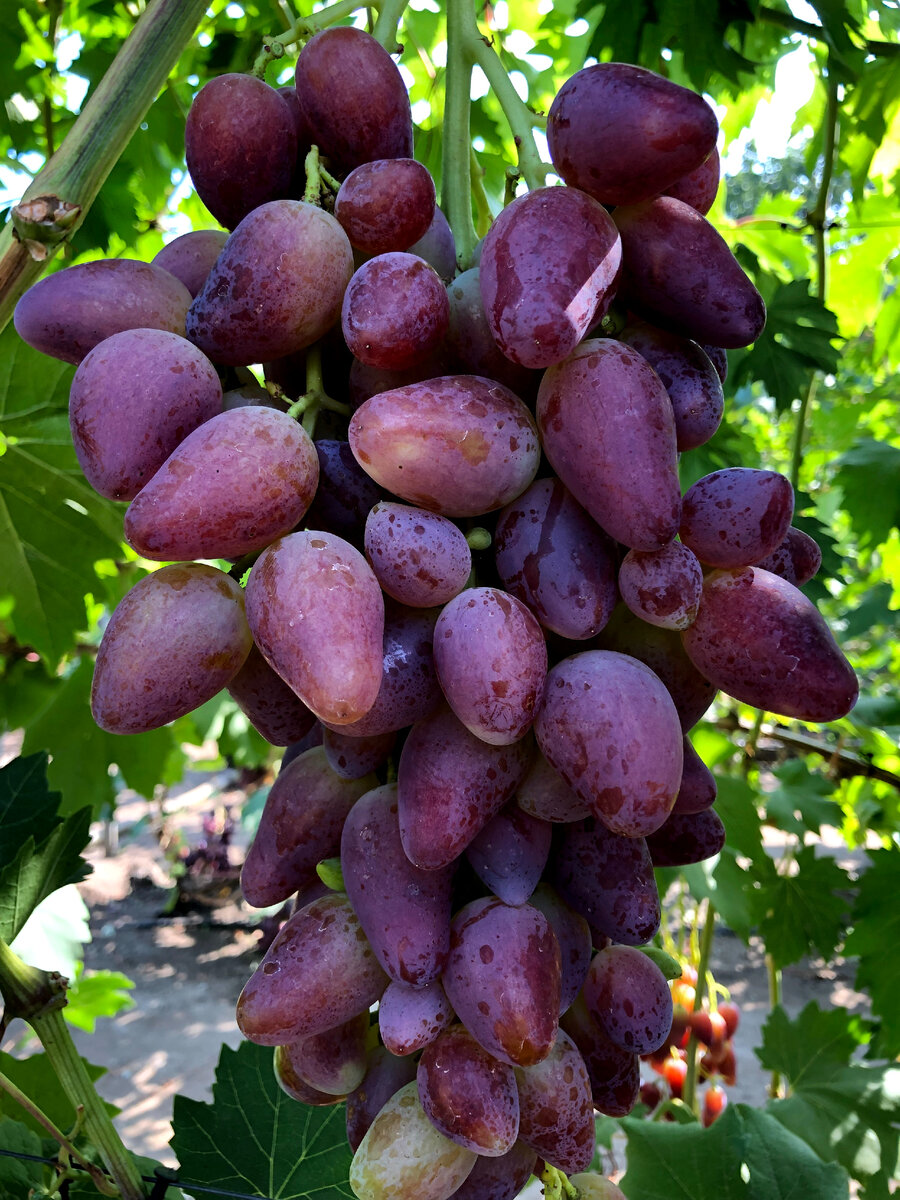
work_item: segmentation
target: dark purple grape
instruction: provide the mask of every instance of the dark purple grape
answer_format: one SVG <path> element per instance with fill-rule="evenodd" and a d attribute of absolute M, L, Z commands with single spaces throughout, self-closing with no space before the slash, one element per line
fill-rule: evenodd
<path fill-rule="evenodd" d="M 407 252 L 421 257 L 435 269 L 445 284 L 452 280 L 457 270 L 455 240 L 447 219 L 440 207 L 435 207 L 434 215 L 428 231 L 416 242 L 405 248 Z"/>
<path fill-rule="evenodd" d="M 598 952 L 591 964 L 584 987 L 584 996 L 588 1009 L 610 1039 L 621 1048 L 640 1055 L 652 1053 L 664 1046 L 672 1026 L 673 1008 L 671 993 L 665 976 L 654 961 L 638 949 L 630 946 L 612 945 Z"/>
<path fill-rule="evenodd" d="M 440 979 L 425 985 L 416 987 L 392 980 L 381 999 L 378 1011 L 380 1033 L 386 1047 L 395 1055 L 411 1055 L 433 1042 L 441 1032 L 449 1027 L 456 1019 Z"/>
<path fill-rule="evenodd" d="M 338 222 L 322 209 L 302 201 L 275 200 L 254 209 L 232 233 L 201 290 L 192 303 L 186 321 L 187 336 L 217 364 L 244 365 L 278 359 L 304 349 L 323 336 L 339 319 L 343 297 L 353 271 L 352 249 Z"/>
<path fill-rule="evenodd" d="M 426 167 L 412 159 L 386 159 L 363 164 L 351 172 L 342 184 L 335 200 L 335 216 L 344 229 L 352 245 L 367 254 L 377 255 L 394 251 L 403 251 L 426 234 L 431 225 L 435 210 L 435 184 Z"/>
<path fill-rule="evenodd" d="M 69 401 L 69 420 L 75 449 L 81 468 L 92 487 L 106 498 L 130 501 L 189 433 L 222 411 L 222 390 L 215 368 L 200 351 L 178 335 L 155 329 L 131 329 L 112 335 L 92 349 L 79 365 L 72 382 Z"/>
<path fill-rule="evenodd" d="M 674 812 L 662 827 L 646 840 L 655 867 L 678 867 L 704 861 L 713 857 L 721 851 L 725 843 L 725 828 L 717 813 L 711 808 L 700 812 L 688 814 Z"/>
<path fill-rule="evenodd" d="M 334 772 L 344 779 L 359 779 L 380 768 L 388 760 L 395 743 L 396 735 L 393 731 L 372 737 L 360 737 L 348 735 L 341 732 L 325 728 L 323 734 L 323 745 L 329 764 Z"/>
<path fill-rule="evenodd" d="M 706 215 L 712 207 L 719 189 L 721 169 L 720 157 L 717 149 L 714 149 L 706 160 L 665 189 L 665 194 L 676 198 L 689 205 L 702 215 Z"/>
<path fill-rule="evenodd" d="M 339 853 L 344 822 L 357 800 L 376 784 L 375 777 L 351 780 L 341 778 L 329 766 L 324 748 L 314 747 L 306 751 L 281 771 L 269 791 L 255 837 L 248 851 L 241 873 L 241 885 L 244 898 L 254 907 L 263 908 L 285 901 L 292 893 L 314 881 L 317 863 Z"/>
<path fill-rule="evenodd" d="M 458 1024 L 442 1033 L 424 1049 L 417 1071 L 418 1092 L 423 1108 L 436 1128 L 455 1143 L 481 1155 L 498 1158 L 510 1150 L 517 1137 L 519 1126 L 519 1099 L 515 1074 L 512 1067 L 489 1054 L 463 1026 Z"/>
<path fill-rule="evenodd" d="M 213 216 L 231 230 L 252 210 L 269 201 L 280 199 L 288 195 L 297 153 L 296 123 L 277 91 L 260 79 L 247 74 L 229 73 L 212 78 L 196 95 L 186 118 L 185 132 L 186 162 L 196 191 Z"/>
<path fill-rule="evenodd" d="M 449 323 L 449 303 L 445 289 L 436 272 L 423 260 L 407 253 L 381 254 L 367 261 L 355 272 L 344 294 L 341 315 L 342 330 L 348 347 L 357 359 L 374 367 L 395 371 L 413 368 L 434 353 L 443 339 Z"/>
<path fill-rule="evenodd" d="M 614 219 L 622 239 L 624 267 L 619 296 L 628 306 L 648 320 L 699 342 L 730 348 L 748 346 L 758 338 L 765 325 L 765 306 L 762 298 L 716 229 L 690 206 L 668 195 L 655 200 L 616 209 Z"/>
<path fill-rule="evenodd" d="M 378 959 L 393 980 L 413 986 L 423 986 L 437 979 L 445 966 L 449 949 L 452 881 L 453 871 L 451 865 L 439 870 L 422 870 L 409 861 L 401 844 L 396 783 L 374 789 L 356 803 L 346 819 L 341 842 L 341 867 L 348 896 Z"/>
<path fill-rule="evenodd" d="M 388 53 L 372 36 L 356 28 L 342 26 L 327 29 L 315 35 L 302 49 L 297 62 L 295 81 L 301 107 L 315 135 L 320 151 L 340 169 L 351 169 L 363 163 L 381 159 L 411 158 L 413 153 L 413 135 L 409 96 L 402 76 Z"/>
<path fill-rule="evenodd" d="M 192 711 L 217 694 L 238 672 L 252 646 L 240 585 L 212 566 L 191 563 L 167 566 L 144 577 L 124 596 L 109 619 L 95 661 L 90 707 L 96 724 L 108 733 L 129 734 L 151 731 Z"/>
<path fill-rule="evenodd" d="M 838 646 L 822 616 L 802 592 L 782 578 L 753 566 L 738 570 L 712 572 L 706 579 L 696 622 L 682 634 L 685 649 L 698 670 L 729 695 L 742 702 L 784 716 L 817 722 L 833 721 L 849 713 L 858 697 L 858 683 L 853 669 Z"/>
<path fill-rule="evenodd" d="M 541 454 L 535 421 L 521 400 L 500 384 L 477 376 L 447 376 L 394 389 L 372 397 L 357 410 L 349 424 L 349 440 L 355 456 L 366 471 L 381 485 L 409 503 L 452 517 L 478 516 L 504 506 L 524 491 L 534 478 Z"/>
<path fill-rule="evenodd" d="M 192 296 L 180 280 L 159 266 L 127 259 L 101 259 L 66 268 L 43 278 L 26 291 L 17 304 L 14 313 L 14 325 L 20 337 L 30 346 L 46 355 L 77 364 L 100 342 L 124 330 L 153 328 L 184 336 L 186 317 Z"/>
<path fill-rule="evenodd" d="M 780 576 L 797 587 L 801 587 L 818 573 L 822 558 L 821 550 L 814 539 L 799 529 L 790 526 L 782 542 L 765 558 L 752 565 Z"/>
<path fill-rule="evenodd" d="M 722 383 L 726 381 L 728 373 L 728 359 L 726 350 L 724 348 L 707 344 L 701 344 L 701 348 L 708 356 L 713 364 Z"/>
<path fill-rule="evenodd" d="M 176 447 L 130 504 L 124 520 L 125 538 L 142 556 L 157 560 L 208 558 L 235 559 L 264 547 L 296 526 L 309 506 L 318 482 L 318 461 L 312 441 L 300 425 L 287 414 L 259 406 L 248 406 L 220 413 L 194 430 Z"/>
<path fill-rule="evenodd" d="M 579 190 L 551 187 L 537 189 L 513 200 L 494 221 L 484 240 L 480 264 L 480 288 L 489 328 L 500 349 L 510 360 L 528 368 L 544 368 L 562 361 L 577 346 L 591 325 L 605 313 L 615 294 L 621 263 L 621 248 L 615 226 L 603 206 Z"/>
<path fill-rule="evenodd" d="M 613 62 L 584 67 L 565 82 L 555 98 L 548 115 L 547 134 L 551 159 L 557 172 L 568 185 L 582 190 L 608 205 L 631 204 L 654 197 L 701 164 L 714 150 L 719 126 L 714 113 L 701 96 L 642 67 Z"/>
<path fill-rule="evenodd" d="M 550 880 L 562 898 L 589 922 L 598 943 L 604 938 L 631 945 L 641 945 L 650 941 L 659 927 L 661 912 L 659 895 L 645 838 L 620 836 L 607 830 L 601 821 L 591 819 L 565 826 L 559 833 L 551 861 Z"/>
<path fill-rule="evenodd" d="M 152 264 L 164 269 L 181 281 L 193 298 L 201 290 L 228 237 L 227 233 L 221 230 L 197 230 L 181 235 L 165 245 L 153 258 Z"/>
<path fill-rule="evenodd" d="M 697 753 L 689 739 L 684 737 L 684 765 L 681 785 L 672 812 L 674 814 L 695 814 L 709 809 L 716 800 L 717 788 L 715 777 Z"/>
<path fill-rule="evenodd" d="M 541 912 L 527 904 L 515 908 L 492 898 L 473 901 L 458 912 L 452 923 L 450 955 L 443 981 L 449 1000 L 466 1028 L 491 1055 L 512 1066 L 529 1066 L 548 1057 L 557 1034 L 560 992 L 560 951 L 552 928 Z"/>
<path fill-rule="evenodd" d="M 598 633 L 608 621 L 616 602 L 615 548 L 611 539 L 595 524 L 558 479 L 540 479 L 501 511 L 496 527 L 495 548 L 497 569 L 507 591 L 531 608 L 541 625 L 561 636 L 582 641 Z"/>
<path fill-rule="evenodd" d="M 695 554 L 680 542 L 674 541 L 658 550 L 648 551 L 630 550 L 621 563 L 618 578 L 619 591 L 624 602 L 635 615 L 651 624 L 674 630 L 686 629 L 694 620 L 699 606 L 703 582 L 703 570 Z"/>
<path fill-rule="evenodd" d="M 442 709 L 414 724 L 404 744 L 398 767 L 400 827 L 404 850 L 411 862 L 426 870 L 436 870 L 453 862 L 513 794 L 527 768 L 534 747 L 530 739 L 523 739 L 510 746 L 492 746 L 470 733 L 449 709 Z"/>
<path fill-rule="evenodd" d="M 565 1013 L 574 1001 L 584 983 L 593 953 L 591 931 L 587 921 L 571 907 L 547 883 L 541 883 L 530 897 L 529 903 L 540 911 L 548 920 L 560 946 L 561 964 L 560 1014 Z"/>
<path fill-rule="evenodd" d="M 677 471 L 676 435 L 671 403 L 663 385 L 645 359 L 631 348 L 610 339 L 594 339 L 583 342 L 567 360 L 547 370 L 539 391 L 537 415 L 545 453 L 564 484 L 595 521 L 613 538 L 632 549 L 655 550 L 671 541 L 677 532 L 681 513 L 681 499 Z"/>
<path fill-rule="evenodd" d="M 354 543 L 361 541 L 367 516 L 371 509 L 382 497 L 382 491 L 357 463 L 348 442 L 334 439 L 325 439 L 314 442 L 319 462 L 319 485 L 307 515 L 307 523 L 310 527 L 324 529 Z"/>
<path fill-rule="evenodd" d="M 640 1061 L 637 1054 L 621 1048 L 611 1041 L 589 1011 L 582 993 L 561 1019 L 561 1025 L 578 1047 L 584 1059 L 591 1085 L 594 1108 L 608 1116 L 620 1117 L 628 1114 L 637 1102 L 640 1084 Z"/>
<path fill-rule="evenodd" d="M 260 1045 L 283 1045 L 334 1027 L 368 1009 L 381 996 L 388 982 L 345 895 L 332 895 L 315 901 L 294 914 L 285 924 L 238 999 L 237 1023 L 246 1038 Z"/>
<path fill-rule="evenodd" d="M 447 603 L 460 593 L 465 586 L 471 571 L 471 553 L 464 534 L 450 520 L 427 510 L 391 502 L 382 502 L 373 506 L 366 521 L 365 534 L 366 555 L 383 590 L 399 602 L 414 607 L 435 607 Z"/>
<path fill-rule="evenodd" d="M 453 1193 L 449 1200 L 515 1200 L 533 1172 L 537 1169 L 537 1154 L 521 1140 L 517 1141 L 507 1153 L 497 1158 L 479 1155 L 471 1172 L 463 1184 Z"/>
<path fill-rule="evenodd" d="M 466 849 L 466 855 L 471 865 L 482 880 L 498 898 L 511 905 L 519 905 L 528 900 L 540 880 L 550 849 L 552 828 L 549 823 L 528 815 L 513 802 L 503 808 L 476 836 Z"/>
<path fill-rule="evenodd" d="M 794 503 L 793 489 L 788 479 L 778 472 L 745 468 L 726 468 L 702 477 L 687 491 L 683 503 L 680 538 L 703 563 L 715 567 L 728 568 L 750 566 L 774 551 L 784 539 L 790 526 Z"/>
<path fill-rule="evenodd" d="M 315 717 L 283 680 L 271 669 L 254 644 L 241 668 L 228 685 L 228 692 L 260 735 L 274 746 L 291 746 L 306 736 L 315 724 Z"/>
<path fill-rule="evenodd" d="M 347 1097 L 346 1123 L 348 1141 L 351 1149 L 355 1152 L 372 1122 L 385 1103 L 404 1086 L 415 1081 L 417 1065 L 412 1058 L 395 1056 L 383 1046 L 377 1046 L 369 1054 L 367 1072 L 358 1088 Z"/>
<path fill-rule="evenodd" d="M 519 1136 L 547 1162 L 568 1174 L 585 1170 L 593 1159 L 595 1148 L 594 1111 L 588 1074 L 584 1059 L 571 1037 L 560 1029 L 551 1052 L 542 1062 L 515 1070 L 515 1076 L 518 1087 L 520 1114 Z"/>
<path fill-rule="evenodd" d="M 660 679 L 639 660 L 609 651 L 587 651 L 563 660 L 548 672 L 543 704 L 534 726 L 540 750 L 580 797 L 591 804 L 595 814 L 615 833 L 631 837 L 643 836 L 662 825 L 675 800 L 682 773 L 682 735 L 676 708 Z"/>
<path fill-rule="evenodd" d="M 650 364 L 660 378 L 671 400 L 675 422 L 677 448 L 679 452 L 695 448 L 710 440 L 720 425 L 724 407 L 724 394 L 718 373 L 707 352 L 694 341 L 655 327 L 644 322 L 632 320 L 619 335 L 619 340 L 637 350 Z"/>

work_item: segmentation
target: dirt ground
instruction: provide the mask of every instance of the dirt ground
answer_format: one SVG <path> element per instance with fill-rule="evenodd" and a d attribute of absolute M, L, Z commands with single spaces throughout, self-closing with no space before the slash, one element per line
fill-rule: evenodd
<path fill-rule="evenodd" d="M 234 1046 L 241 1040 L 234 1021 L 235 1001 L 260 956 L 254 951 L 260 935 L 247 927 L 257 916 L 239 901 L 214 910 L 197 911 L 174 917 L 162 916 L 171 880 L 163 853 L 147 819 L 151 811 L 144 799 L 124 799 L 118 811 L 119 848 L 109 856 L 102 845 L 102 826 L 88 855 L 95 870 L 79 889 L 90 907 L 92 940 L 85 948 L 86 969 L 118 969 L 134 981 L 134 1008 L 99 1023 L 95 1035 L 74 1033 L 80 1052 L 109 1071 L 98 1084 L 102 1095 L 121 1109 L 117 1122 L 126 1144 L 133 1150 L 175 1164 L 168 1146 L 173 1099 L 178 1093 L 197 1099 L 209 1099 L 221 1043 Z M 714 974 L 741 1007 L 742 1023 L 735 1040 L 738 1066 L 737 1083 L 730 1091 L 731 1100 L 764 1104 L 767 1079 L 754 1054 L 768 1010 L 767 982 L 761 946 L 747 947 L 725 929 L 717 931 L 713 957 Z M 828 965 L 806 960 L 784 972 L 784 1003 L 793 1015 L 812 999 L 822 1005 L 862 1009 L 866 998 L 852 990 L 853 964 Z M 202 837 L 202 819 L 215 803 L 241 800 L 232 771 L 216 776 L 196 777 L 165 800 L 171 823 L 192 846 Z M 231 857 L 236 864 L 244 853 L 240 831 Z M 847 851 L 835 847 L 843 862 Z"/>

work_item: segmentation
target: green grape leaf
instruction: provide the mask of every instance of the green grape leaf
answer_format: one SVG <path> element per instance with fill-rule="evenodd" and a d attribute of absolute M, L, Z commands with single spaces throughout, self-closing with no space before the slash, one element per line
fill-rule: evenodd
<path fill-rule="evenodd" d="M 315 1108 L 300 1104 L 282 1091 L 273 1073 L 273 1050 L 245 1042 L 235 1050 L 223 1045 L 210 1104 L 175 1096 L 172 1147 L 180 1163 L 179 1177 L 189 1192 L 189 1180 L 213 1187 L 288 1200 L 314 1196 L 318 1200 L 354 1200 L 348 1179 L 352 1155 L 346 1137 L 344 1105 Z"/>
<path fill-rule="evenodd" d="M 716 811 L 724 823 L 726 831 L 726 844 L 732 851 L 749 859 L 754 863 L 760 863 L 767 858 L 762 839 L 762 824 L 757 808 L 760 798 L 758 792 L 744 780 L 731 776 L 717 777 Z"/>
<path fill-rule="evenodd" d="M 10 621 L 18 642 L 32 647 L 55 664 L 72 646 L 76 633 L 86 626 L 84 595 L 98 587 L 93 562 L 119 556 L 122 533 L 119 509 L 95 493 L 82 476 L 70 438 L 66 411 L 73 368 L 25 346 L 11 325 L 0 335 L 0 597 L 13 605 Z"/>
<path fill-rule="evenodd" d="M 826 959 L 832 954 L 842 935 L 845 926 L 848 903 L 838 892 L 851 890 L 848 874 L 830 858 L 816 856 L 814 846 L 806 846 L 796 854 L 796 873 L 777 874 L 769 882 L 762 897 L 764 912 L 759 922 L 759 933 L 778 968 L 800 960 L 814 946 Z"/>
<path fill-rule="evenodd" d="M 870 439 L 862 439 L 838 459 L 835 482 L 843 494 L 843 504 L 863 548 L 878 545 L 885 541 L 893 528 L 900 527 L 900 447 Z"/>
<path fill-rule="evenodd" d="M 2 1155 L 0 1159 L 0 1200 L 19 1200 L 30 1195 L 41 1182 L 44 1169 L 41 1164 Z M 7 1151 L 41 1156 L 43 1152 L 41 1138 L 22 1121 L 5 1116 L 0 1121 L 0 1146 Z M 0 1112 L 2 1112 L 4 1099 L 10 1099 L 0 1090 Z M 18 1109 L 17 1116 L 23 1111 Z"/>
<path fill-rule="evenodd" d="M 66 996 L 67 1002 L 62 1014 L 69 1023 L 89 1033 L 94 1033 L 98 1018 L 115 1016 L 118 1012 L 134 1008 L 134 1002 L 127 992 L 135 987 L 134 982 L 122 973 L 104 970 L 84 974 L 83 965 L 79 963 L 78 968 Z"/>
<path fill-rule="evenodd" d="M 764 795 L 767 819 L 781 830 L 801 835 L 806 831 L 818 832 L 823 824 L 839 826 L 842 816 L 840 806 L 829 798 L 835 791 L 835 784 L 820 773 L 812 772 L 802 759 L 791 759 L 773 770 L 779 786 Z"/>
<path fill-rule="evenodd" d="M 849 1190 L 847 1177 L 842 1167 L 822 1161 L 807 1144 L 771 1116 L 743 1104 L 730 1105 L 710 1128 L 625 1119 L 620 1122 L 628 1137 L 628 1167 L 621 1186 L 630 1200 L 801 1200 L 812 1195 L 818 1200 L 848 1200 Z"/>
<path fill-rule="evenodd" d="M 837 371 L 841 353 L 832 343 L 839 335 L 836 315 L 810 292 L 808 279 L 794 279 L 786 284 L 764 275 L 757 280 L 767 306 L 766 327 L 751 350 L 741 358 L 735 377 L 736 381 L 760 380 L 775 401 L 779 413 L 788 410 L 792 403 L 806 393 L 813 371 Z"/>
<path fill-rule="evenodd" d="M 30 838 L 39 841 L 50 833 L 57 823 L 57 813 L 61 797 L 59 792 L 49 790 L 47 775 L 47 753 L 36 753 L 23 757 L 16 758 L 0 770 L 0 872 L 12 861 L 24 843 Z"/>
<path fill-rule="evenodd" d="M 875 695 L 861 695 L 849 717 L 852 722 L 881 729 L 888 729 L 900 727 L 900 696 L 894 693 Z"/>
<path fill-rule="evenodd" d="M 896 1064 L 878 1065 L 850 1060 L 866 1033 L 862 1021 L 840 1010 L 821 1010 L 813 1001 L 792 1021 L 781 1007 L 774 1010 L 763 1028 L 763 1046 L 756 1051 L 764 1068 L 781 1072 L 790 1081 L 791 1093 L 786 1099 L 771 1101 L 765 1110 L 811 1146 L 822 1160 L 839 1162 L 853 1177 L 866 1183 L 866 1195 L 888 1195 L 888 1186 L 900 1167 L 900 1067 Z"/>
<path fill-rule="evenodd" d="M 898 882 L 900 878 L 900 848 L 869 850 L 870 865 L 861 875 L 851 917 L 852 928 L 845 942 L 845 954 L 859 957 L 854 986 L 868 991 L 871 997 L 873 1011 L 880 1019 L 880 1026 L 872 1048 L 873 1053 L 892 1059 L 900 1056 L 900 1006 L 897 999 L 900 994 L 900 958 L 894 949 L 900 942 L 900 907 L 897 902 Z"/>
<path fill-rule="evenodd" d="M 46 1054 L 42 1053 L 33 1054 L 25 1058 L 18 1058 L 0 1051 L 0 1071 L 5 1075 L 24 1093 L 35 1102 L 58 1128 L 69 1130 L 75 1125 L 76 1112 L 64 1089 L 60 1087 L 58 1078 Z M 13 1117 L 22 1122 L 33 1132 L 42 1136 L 46 1135 L 45 1129 L 13 1100 L 9 1094 L 0 1089 L 0 1115 Z M 91 1081 L 95 1082 L 106 1074 L 106 1068 L 92 1064 L 86 1060 L 81 1059 Z M 114 1116 L 119 1110 L 113 1105 L 103 1102 L 109 1116 Z"/>

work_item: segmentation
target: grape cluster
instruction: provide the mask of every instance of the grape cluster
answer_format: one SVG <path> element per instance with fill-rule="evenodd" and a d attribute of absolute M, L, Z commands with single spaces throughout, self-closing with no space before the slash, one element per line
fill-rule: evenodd
<path fill-rule="evenodd" d="M 414 160 L 409 99 L 394 61 L 369 34 L 340 26 L 315 35 L 298 56 L 296 86 L 277 90 L 250 76 L 225 75 L 201 89 L 187 118 L 187 161 L 201 199 L 231 234 L 202 229 L 171 242 L 151 265 L 118 259 L 71 267 L 41 281 L 18 304 L 16 327 L 30 345 L 74 363 L 71 428 L 85 476 L 102 495 L 127 502 L 125 538 L 143 558 L 168 563 L 140 580 L 111 615 L 97 658 L 91 706 L 99 726 L 113 733 L 145 732 L 185 714 L 226 688 L 262 736 L 287 750 L 242 872 L 243 895 L 254 906 L 295 905 L 238 1001 L 238 1024 L 248 1039 L 271 1047 L 282 1088 L 307 1105 L 346 1102 L 352 1185 L 361 1200 L 509 1200 L 543 1163 L 575 1176 L 584 1195 L 616 1195 L 613 1184 L 581 1176 L 595 1155 L 594 1112 L 625 1115 L 638 1099 L 641 1058 L 667 1052 L 674 1022 L 670 987 L 645 947 L 661 923 L 654 866 L 695 863 L 723 847 L 714 780 L 686 737 L 718 691 L 784 715 L 825 722 L 848 712 L 857 680 L 815 608 L 798 588 L 818 569 L 818 547 L 792 526 L 793 492 L 784 476 L 758 469 L 715 470 L 681 495 L 678 454 L 709 441 L 723 416 L 724 349 L 751 344 L 765 324 L 763 300 L 705 214 L 718 188 L 717 119 L 700 96 L 640 68 L 609 63 L 582 69 L 561 88 L 548 115 L 548 146 L 562 184 L 519 195 L 496 218 L 474 263 L 457 275 L 453 240 L 428 171 Z M 310 438 L 316 409 L 330 436 Z M 246 368 L 262 363 L 269 390 Z M 320 204 L 320 178 L 337 194 Z M 235 562 L 230 574 L 203 560 Z"/>

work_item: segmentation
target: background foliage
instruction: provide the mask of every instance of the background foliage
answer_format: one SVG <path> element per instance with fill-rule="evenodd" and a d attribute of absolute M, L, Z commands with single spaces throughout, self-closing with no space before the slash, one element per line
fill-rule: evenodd
<path fill-rule="evenodd" d="M 724 465 L 765 466 L 791 475 L 797 487 L 797 521 L 823 548 L 823 570 L 808 586 L 861 676 L 861 698 L 852 715 L 823 729 L 765 717 L 733 701 L 718 702 L 692 740 L 717 775 L 728 842 L 719 859 L 664 878 L 712 905 L 740 937 L 762 936 L 773 972 L 809 953 L 859 955 L 856 983 L 872 997 L 870 1023 L 808 1009 L 793 1023 L 776 1007 L 759 1058 L 789 1081 L 791 1092 L 759 1114 L 741 1110 L 718 1125 L 717 1142 L 768 1136 L 776 1123 L 820 1165 L 823 1196 L 846 1194 L 845 1170 L 863 1183 L 866 1197 L 884 1196 L 897 1169 L 898 1083 L 885 1063 L 900 1055 L 896 954 L 882 952 L 900 935 L 895 899 L 900 870 L 900 783 L 897 610 L 900 605 L 900 252 L 900 4 L 895 0 L 771 0 L 501 1 L 479 7 L 482 25 L 532 109 L 545 113 L 562 81 L 592 58 L 636 61 L 705 92 L 720 113 L 727 175 L 711 215 L 768 301 L 769 325 L 754 348 L 731 353 L 724 425 L 710 444 L 682 456 L 682 484 Z M 94 727 L 87 704 L 94 651 L 110 608 L 150 568 L 121 543 L 122 507 L 98 497 L 82 479 L 69 439 L 66 410 L 71 368 L 29 351 L 9 328 L 0 335 L 0 713 L 5 730 L 25 729 L 24 752 L 49 751 L 49 783 L 63 794 L 28 850 L 1 861 L 0 889 L 15 864 L 23 873 L 60 830 L 85 831 L 86 813 L 110 813 L 123 785 L 147 795 L 181 778 L 187 745 L 204 745 L 217 763 L 256 764 L 275 757 L 226 697 L 151 735 L 115 739 Z M 213 75 L 250 67 L 263 36 L 284 31 L 296 14 L 286 0 L 215 1 L 77 234 L 48 269 L 101 256 L 151 258 L 173 234 L 214 224 L 191 189 L 184 163 L 184 118 L 196 90 Z M 9 206 L 60 141 L 145 6 L 138 0 L 24 0 L 0 24 L 0 181 Z M 400 62 L 411 90 L 419 156 L 440 180 L 445 37 L 441 7 L 432 0 L 416 0 L 404 16 Z M 479 232 L 499 209 L 515 149 L 500 107 L 476 69 L 472 126 L 477 162 L 475 209 Z M 678 1195 L 654 1168 L 683 1128 L 630 1123 L 629 1196 Z M 772 160 L 753 138 L 778 82 L 782 110 L 792 77 L 803 92 L 780 158 Z M 825 826 L 868 851 L 868 869 L 858 878 L 816 850 Z M 708 1141 L 684 1159 L 699 1173 L 684 1195 L 714 1194 Z M 253 1067 L 248 1050 L 223 1064 L 220 1084 Z M 182 1108 L 196 1127 L 225 1120 L 219 1108 Z M 269 82 L 290 80 L 293 62 L 271 64 Z M 773 857 L 763 835 L 777 829 L 783 849 Z M 47 881 L 32 867 L 35 901 Z"/>

